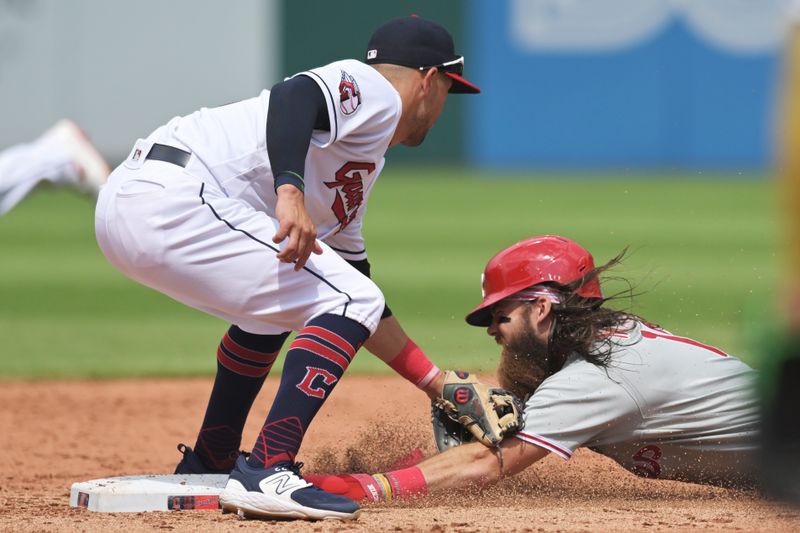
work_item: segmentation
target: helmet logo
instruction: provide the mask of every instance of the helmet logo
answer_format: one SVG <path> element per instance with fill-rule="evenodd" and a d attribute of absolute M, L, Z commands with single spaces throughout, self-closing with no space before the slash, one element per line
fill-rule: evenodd
<path fill-rule="evenodd" d="M 485 299 L 486 295 L 485 278 L 485 273 L 481 273 L 481 285 L 482 299 Z"/>

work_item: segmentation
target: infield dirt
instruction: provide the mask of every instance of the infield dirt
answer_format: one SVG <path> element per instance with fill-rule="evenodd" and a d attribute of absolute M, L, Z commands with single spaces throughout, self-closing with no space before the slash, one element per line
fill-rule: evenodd
<path fill-rule="evenodd" d="M 412 501 L 366 506 L 359 520 L 351 522 L 275 522 L 245 521 L 213 511 L 189 511 L 169 513 L 100 514 L 68 507 L 69 487 L 74 482 L 104 477 L 148 473 L 171 473 L 180 457 L 174 446 L 181 441 L 192 446 L 212 383 L 211 379 L 42 382 L 4 382 L 0 387 L 0 526 L 3 531 L 223 531 L 290 530 L 294 532 L 343 531 L 427 531 L 444 532 L 519 531 L 800 531 L 800 510 L 767 501 L 757 493 L 638 478 L 597 454 L 582 449 L 567 463 L 552 455 L 516 478 L 484 491 L 430 496 Z M 384 469 L 418 446 L 426 455 L 434 452 L 428 414 L 428 403 L 424 395 L 399 378 L 346 376 L 309 429 L 300 457 L 308 473 L 354 468 L 373 470 Z M 277 387 L 277 377 L 269 378 L 248 421 L 243 444 L 247 449 L 255 438 Z"/>

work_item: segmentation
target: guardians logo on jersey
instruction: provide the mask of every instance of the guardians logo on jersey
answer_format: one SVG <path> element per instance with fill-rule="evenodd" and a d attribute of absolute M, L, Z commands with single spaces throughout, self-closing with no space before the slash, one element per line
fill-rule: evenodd
<path fill-rule="evenodd" d="M 363 179 L 375 170 L 376 164 L 367 162 L 346 162 L 335 174 L 335 180 L 323 182 L 330 189 L 336 189 L 335 197 L 331 208 L 340 225 L 336 233 L 340 232 L 354 220 L 363 201 Z M 366 171 L 366 175 L 361 174 Z"/>
<path fill-rule="evenodd" d="M 341 80 L 339 85 L 340 105 L 340 109 L 344 115 L 351 115 L 355 113 L 361 104 L 361 94 L 357 83 L 353 77 L 344 71 L 341 71 Z"/>

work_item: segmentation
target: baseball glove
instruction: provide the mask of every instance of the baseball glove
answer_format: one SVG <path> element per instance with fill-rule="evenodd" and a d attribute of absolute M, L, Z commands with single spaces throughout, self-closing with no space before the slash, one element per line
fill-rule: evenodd
<path fill-rule="evenodd" d="M 499 445 L 503 438 L 520 430 L 523 426 L 522 405 L 512 393 L 500 388 L 488 387 L 466 372 L 460 371 L 447 371 L 441 397 L 432 402 L 432 422 L 437 448 L 441 451 L 475 439 L 488 447 Z"/>

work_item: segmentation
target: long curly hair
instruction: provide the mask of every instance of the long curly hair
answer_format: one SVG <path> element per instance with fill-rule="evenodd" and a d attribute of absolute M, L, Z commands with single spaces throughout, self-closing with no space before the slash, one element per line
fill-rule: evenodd
<path fill-rule="evenodd" d="M 598 277 L 619 264 L 628 252 L 627 247 L 606 263 L 593 269 L 577 280 L 566 285 L 547 283 L 560 292 L 562 299 L 561 303 L 553 304 L 552 310 L 555 319 L 548 348 L 548 352 L 552 362 L 558 361 L 563 364 L 563 359 L 571 353 L 577 353 L 588 361 L 599 366 L 608 366 L 615 344 L 609 332 L 616 330 L 622 332 L 629 327 L 631 320 L 643 320 L 636 315 L 624 310 L 612 309 L 604 306 L 609 302 L 626 299 L 630 303 L 635 295 L 634 289 L 628 280 L 620 277 L 604 277 L 604 280 L 615 280 L 623 283 L 627 288 L 605 298 L 586 298 L 576 294 L 577 290 L 591 280 Z"/>

